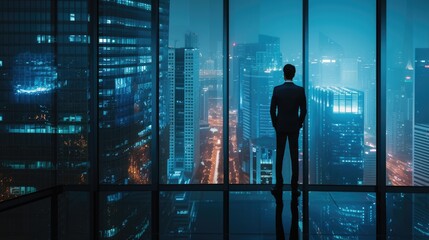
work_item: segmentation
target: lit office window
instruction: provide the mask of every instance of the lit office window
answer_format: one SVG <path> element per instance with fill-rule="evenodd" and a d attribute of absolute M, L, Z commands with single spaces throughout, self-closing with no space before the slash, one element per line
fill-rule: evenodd
<path fill-rule="evenodd" d="M 223 80 L 224 76 L 223 61 L 223 8 L 222 1 L 210 0 L 171 0 L 169 4 L 160 4 L 160 56 L 159 91 L 160 95 L 159 102 L 160 172 L 160 181 L 164 183 L 187 184 L 214 184 L 223 183 L 223 155 L 222 146 L 224 139 L 222 139 L 223 121 Z"/>
<path fill-rule="evenodd" d="M 376 41 L 376 1 L 336 0 L 323 1 L 309 0 L 309 72 L 307 89 L 309 130 L 309 183 L 314 184 L 347 185 L 372 185 L 376 183 L 376 71 L 375 53 Z"/>
<path fill-rule="evenodd" d="M 429 177 L 428 173 L 429 167 L 429 109 L 427 103 L 427 89 L 429 89 L 429 46 L 427 30 L 429 26 L 429 18 L 427 14 L 429 10 L 429 1 L 409 1 L 387 0 L 387 9 L 386 32 L 387 36 L 386 47 L 387 52 L 386 57 L 387 73 L 386 86 L 386 163 L 387 185 L 400 186 L 429 186 Z"/>
<path fill-rule="evenodd" d="M 275 184 L 276 144 L 275 131 L 272 125 L 269 111 L 272 93 L 274 87 L 283 83 L 283 66 L 287 63 L 295 65 L 297 71 L 294 79 L 294 83 L 302 87 L 302 2 L 294 0 L 277 0 L 268 2 L 261 0 L 242 1 L 238 0 L 230 0 L 230 9 L 229 63 L 230 64 L 229 79 L 229 156 L 230 184 Z M 287 150 L 284 155 L 283 176 L 285 183 L 290 183 L 291 169 L 289 151 Z M 300 167 L 302 173 L 302 143 L 300 139 L 299 143 L 300 151 Z"/>
<path fill-rule="evenodd" d="M 152 111 L 154 111 L 152 92 L 152 79 L 156 73 L 152 71 L 151 62 L 151 25 L 146 23 L 151 21 L 151 15 L 150 0 L 130 1 L 117 1 L 101 0 L 99 4 L 99 17 L 101 21 L 99 25 L 99 76 L 98 80 L 99 88 L 99 121 L 100 183 L 111 184 L 150 184 L 152 159 L 150 158 L 152 145 Z"/>

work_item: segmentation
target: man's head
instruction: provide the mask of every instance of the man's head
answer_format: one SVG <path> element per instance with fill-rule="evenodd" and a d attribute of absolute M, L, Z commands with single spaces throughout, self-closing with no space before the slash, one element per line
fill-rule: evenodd
<path fill-rule="evenodd" d="M 284 79 L 287 80 L 292 80 L 294 78 L 296 70 L 295 66 L 294 66 L 290 64 L 286 64 L 283 69 L 284 75 Z"/>

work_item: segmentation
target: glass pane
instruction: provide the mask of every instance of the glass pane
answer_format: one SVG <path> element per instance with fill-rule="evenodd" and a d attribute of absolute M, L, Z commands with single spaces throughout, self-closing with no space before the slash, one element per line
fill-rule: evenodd
<path fill-rule="evenodd" d="M 309 0 L 309 102 L 309 182 L 313 184 L 358 185 L 374 185 L 376 180 L 376 127 L 376 104 L 375 71 L 376 25 L 375 0 L 364 1 L 356 0 L 331 0 L 323 1 Z"/>
<path fill-rule="evenodd" d="M 55 60 L 57 65 L 58 78 L 57 89 L 54 96 L 55 106 L 57 110 L 56 115 L 56 123 L 57 127 L 55 143 L 57 162 L 57 184 L 84 184 L 88 183 L 88 173 L 89 169 L 88 150 L 89 116 L 88 112 L 89 86 L 89 45 L 90 41 L 88 31 L 88 0 L 59 0 L 57 3 L 57 31 Z"/>
<path fill-rule="evenodd" d="M 295 84 L 302 86 L 302 2 L 297 0 L 273 0 L 268 4 L 262 0 L 251 0 L 247 1 L 230 0 L 230 37 L 229 42 L 230 46 L 229 59 L 230 63 L 229 90 L 229 138 L 230 142 L 229 155 L 230 183 L 237 184 L 271 184 L 275 183 L 276 144 L 275 131 L 272 125 L 269 112 L 272 93 L 274 87 L 283 83 L 283 66 L 287 63 L 295 65 L 297 71 L 294 80 Z M 291 170 L 289 153 L 285 152 L 283 168 L 282 170 L 284 182 L 290 183 Z M 299 164 L 302 165 L 302 154 L 299 154 Z M 303 144 L 299 144 L 301 149 Z"/>
<path fill-rule="evenodd" d="M 263 240 L 288 239 L 295 240 L 302 239 L 302 203 L 300 199 L 291 201 L 291 197 L 290 192 L 283 192 L 282 203 L 276 204 L 276 200 L 270 192 L 230 192 L 230 201 L 229 205 L 230 237 L 231 240 L 254 240 L 265 239 Z"/>
<path fill-rule="evenodd" d="M 160 175 L 162 183 L 191 184 L 223 183 L 223 153 L 222 155 L 223 103 L 222 85 L 224 76 L 223 69 L 223 8 L 222 1 L 214 0 L 171 0 L 169 7 L 167 3 L 161 5 L 160 12 L 170 12 L 164 17 L 170 20 L 162 18 L 160 24 L 162 33 L 160 41 L 160 53 L 162 58 L 160 62 L 160 120 Z M 168 27 L 168 44 L 165 34 L 165 27 Z"/>
<path fill-rule="evenodd" d="M 375 193 L 331 192 L 310 192 L 309 197 L 309 213 L 310 239 L 316 239 L 376 239 L 376 204 Z"/>
<path fill-rule="evenodd" d="M 0 201 L 33 192 L 51 186 L 56 176 L 58 184 L 78 184 L 87 183 L 88 158 L 87 154 L 88 116 L 88 70 L 89 66 L 88 55 L 87 15 L 86 0 L 73 1 L 69 0 L 52 1 L 44 0 L 32 1 L 0 1 L 0 154 Z M 65 8 L 65 3 L 76 2 Z M 58 12 L 51 12 L 54 8 Z M 58 174 L 54 171 L 58 168 Z"/>
<path fill-rule="evenodd" d="M 59 239 L 64 240 L 73 240 L 77 239 L 84 240 L 90 240 L 90 204 L 89 193 L 85 192 L 67 192 L 58 196 L 58 227 Z"/>
<path fill-rule="evenodd" d="M 33 203 L 31 203 L 0 213 L 0 235 L 2 239 L 14 240 L 33 239 L 51 239 L 51 199 L 47 198 Z"/>
<path fill-rule="evenodd" d="M 190 192 L 160 192 L 160 239 L 176 239 L 174 240 L 200 239 L 215 240 L 223 238 L 223 192 L 202 192 L 192 191 Z"/>
<path fill-rule="evenodd" d="M 429 186 L 428 168 L 429 160 L 429 111 L 427 105 L 427 90 L 429 86 L 429 44 L 428 39 L 429 17 L 427 13 L 429 9 L 429 2 L 425 1 L 401 0 L 387 0 L 387 13 L 386 28 L 387 40 L 386 44 L 387 52 L 386 57 L 387 67 L 386 94 L 387 98 L 386 105 L 386 150 L 387 157 L 386 162 L 387 184 L 397 186 Z"/>
<path fill-rule="evenodd" d="M 117 240 L 128 239 L 151 239 L 151 194 L 148 192 L 109 192 L 100 194 L 99 218 L 100 226 L 100 231 L 99 233 L 100 239 L 113 239 Z"/>
<path fill-rule="evenodd" d="M 152 76 L 155 74 L 152 69 L 151 28 L 151 0 L 127 1 L 121 1 L 99 0 L 99 57 L 99 77 L 98 81 L 99 87 L 99 122 L 100 182 L 112 184 L 145 184 L 150 183 L 151 151 L 152 115 Z"/>
<path fill-rule="evenodd" d="M 387 238 L 392 240 L 409 239 L 427 239 L 429 236 L 429 194 L 397 193 L 388 193 L 386 199 L 386 209 L 387 217 L 386 221 L 387 227 Z"/>
<path fill-rule="evenodd" d="M 427 239 L 429 236 L 429 194 L 395 193 L 389 193 L 386 198 L 386 205 L 387 217 L 386 221 L 387 227 L 388 239 L 397 240 L 407 239 L 414 240 Z"/>

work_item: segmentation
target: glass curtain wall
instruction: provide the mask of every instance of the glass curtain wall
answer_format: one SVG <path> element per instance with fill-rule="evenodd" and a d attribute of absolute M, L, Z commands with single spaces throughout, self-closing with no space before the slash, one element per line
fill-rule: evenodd
<path fill-rule="evenodd" d="M 376 1 L 336 0 L 322 1 L 310 0 L 308 17 L 309 27 L 309 74 L 308 78 L 309 140 L 309 171 L 308 175 L 310 184 L 344 185 L 374 185 L 376 181 L 376 77 L 375 73 L 376 65 L 375 59 L 376 43 Z"/>
<path fill-rule="evenodd" d="M 69 0 L 50 1 L 46 0 L 34 1 L 1 1 L 0 6 L 0 161 L 0 201 L 30 193 L 59 184 L 86 184 L 88 180 L 88 121 L 88 85 L 89 63 L 88 56 L 89 38 L 87 34 L 88 28 L 88 9 L 86 0 L 73 1 Z"/>
<path fill-rule="evenodd" d="M 215 0 L 170 0 L 169 4 L 161 5 L 160 13 L 165 13 L 160 20 L 161 37 L 160 41 L 159 106 L 159 130 L 160 182 L 170 184 L 223 184 L 223 152 L 222 148 L 223 112 L 223 80 L 224 76 L 223 61 L 223 1 Z"/>
<path fill-rule="evenodd" d="M 230 0 L 229 66 L 229 171 L 231 184 L 275 184 L 276 144 L 275 131 L 272 125 L 269 111 L 272 93 L 274 87 L 283 83 L 283 66 L 287 63 L 295 65 L 297 71 L 294 80 L 295 84 L 302 86 L 302 1 L 290 0 L 286 1 L 278 0 L 268 2 L 260 0 L 241 1 L 237 0 Z M 289 153 L 287 149 L 284 156 L 283 175 L 285 183 L 290 183 L 291 170 Z M 302 141 L 300 141 L 300 164 L 302 167 Z"/>
<path fill-rule="evenodd" d="M 386 58 L 387 62 L 386 97 L 386 165 L 387 185 L 396 186 L 429 186 L 429 177 L 427 173 L 429 169 L 429 109 L 427 105 L 427 95 L 426 91 L 429 87 L 429 18 L 427 14 L 429 7 L 429 1 L 409 1 L 387 0 L 387 7 L 386 32 L 387 36 L 386 47 L 387 51 Z"/>

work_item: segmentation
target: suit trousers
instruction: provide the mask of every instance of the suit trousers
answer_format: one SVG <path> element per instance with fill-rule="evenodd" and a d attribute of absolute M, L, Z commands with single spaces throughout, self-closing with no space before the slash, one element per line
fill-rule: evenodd
<path fill-rule="evenodd" d="M 292 190 L 297 190 L 298 184 L 299 169 L 298 160 L 298 145 L 299 131 L 297 132 L 288 133 L 280 132 L 276 132 L 276 184 L 276 188 L 281 188 L 283 185 L 283 179 L 282 170 L 284 154 L 287 140 L 288 140 L 289 144 L 292 172 L 291 180 L 291 184 Z"/>

